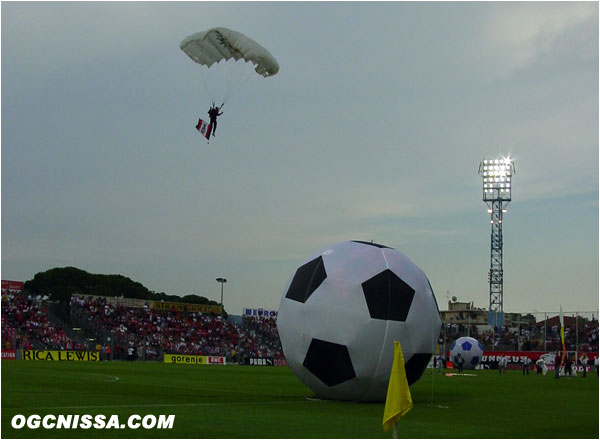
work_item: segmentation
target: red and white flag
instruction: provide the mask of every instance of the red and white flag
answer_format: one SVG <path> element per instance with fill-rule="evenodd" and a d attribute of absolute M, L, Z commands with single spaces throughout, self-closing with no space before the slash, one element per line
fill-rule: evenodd
<path fill-rule="evenodd" d="M 198 123 L 196 126 L 196 128 L 202 136 L 203 136 L 208 140 L 210 136 L 211 129 L 211 125 L 201 119 L 199 119 Z"/>

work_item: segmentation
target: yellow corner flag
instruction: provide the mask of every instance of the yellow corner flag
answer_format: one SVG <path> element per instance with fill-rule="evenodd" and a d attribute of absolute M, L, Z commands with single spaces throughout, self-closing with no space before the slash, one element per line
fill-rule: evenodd
<path fill-rule="evenodd" d="M 564 339 L 564 320 L 563 315 L 562 306 L 560 306 L 560 313 L 559 317 L 560 321 L 560 328 L 561 342 L 564 347 L 565 342 Z"/>
<path fill-rule="evenodd" d="M 383 428 L 387 433 L 397 422 L 397 421 L 413 408 L 413 404 L 411 395 L 407 380 L 403 355 L 401 346 L 398 341 L 394 341 L 394 359 L 390 376 L 385 406 L 383 418 Z"/>
<path fill-rule="evenodd" d="M 563 350 L 559 367 L 562 367 L 563 364 L 566 356 L 565 337 L 564 320 L 563 315 L 562 306 L 560 306 L 560 313 L 559 317 L 560 321 L 560 333 L 562 346 Z"/>

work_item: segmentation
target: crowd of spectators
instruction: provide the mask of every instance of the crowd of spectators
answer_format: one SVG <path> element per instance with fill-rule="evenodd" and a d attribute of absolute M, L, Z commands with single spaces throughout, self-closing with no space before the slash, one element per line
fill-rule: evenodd
<path fill-rule="evenodd" d="M 577 347 L 579 351 L 589 352 L 592 351 L 598 351 L 599 346 L 598 323 L 597 319 L 581 321 L 576 330 L 576 326 L 565 326 L 565 345 L 568 351 L 575 351 Z M 546 327 L 546 342 L 549 350 L 558 350 L 561 346 L 560 327 L 558 326 Z M 538 328 L 538 333 L 541 338 L 541 344 L 538 341 L 538 347 L 541 345 L 543 350 L 544 327 Z"/>
<path fill-rule="evenodd" d="M 170 310 L 153 310 L 150 301 L 139 307 L 121 304 L 103 297 L 73 295 L 70 304 L 70 315 L 73 326 L 81 329 L 81 340 L 93 340 L 93 346 L 100 345 L 104 359 L 128 359 L 133 351 L 137 359 L 152 360 L 162 360 L 165 353 L 176 354 L 226 356 L 229 362 L 243 363 L 245 358 L 272 358 L 276 360 L 284 360 L 275 317 L 243 316 L 241 321 L 228 320 L 219 315 L 188 311 Z M 46 304 L 41 298 L 22 293 L 6 291 L 2 293 L 2 349 L 30 349 L 85 350 L 86 345 L 68 337 L 64 330 L 49 318 Z M 440 343 L 450 344 L 459 337 L 469 335 L 479 340 L 485 350 L 526 351 L 555 351 L 561 349 L 560 328 L 556 326 L 523 325 L 518 328 L 499 327 L 493 330 L 479 330 L 477 326 L 449 323 L 440 331 Z M 565 327 L 565 342 L 568 351 L 598 352 L 598 319 L 579 319 L 577 332 L 574 325 Z"/>
<path fill-rule="evenodd" d="M 562 350 L 562 346 L 560 334 L 560 327 L 556 325 L 544 327 L 543 325 L 522 325 L 517 328 L 509 328 L 502 326 L 493 329 L 479 330 L 478 326 L 474 325 L 469 326 L 460 324 L 448 323 L 441 333 L 440 341 L 445 341 L 447 345 L 462 336 L 470 336 L 478 340 L 486 351 L 553 351 Z M 598 320 L 593 318 L 591 319 L 581 319 L 576 330 L 575 325 L 565 326 L 565 346 L 568 351 L 597 352 L 599 347 Z"/>
<path fill-rule="evenodd" d="M 106 298 L 73 295 L 71 299 L 71 313 L 73 322 L 77 323 L 90 334 L 94 334 L 106 346 L 112 340 L 113 357 L 124 358 L 130 347 L 134 347 L 138 357 L 148 360 L 160 360 L 164 353 L 194 355 L 226 356 L 231 362 L 243 362 L 244 357 L 268 357 L 279 358 L 283 357 L 274 319 L 262 318 L 244 318 L 240 326 L 218 315 L 174 310 L 153 310 L 148 303 L 141 307 L 132 307 L 109 303 Z"/>
<path fill-rule="evenodd" d="M 577 337 L 580 349 L 587 352 L 594 351 L 598 351 L 599 347 L 599 323 L 597 319 L 586 322 L 583 326 L 580 327 Z M 573 332 L 570 332 L 570 336 L 571 342 L 574 337 Z"/>
<path fill-rule="evenodd" d="M 131 358 L 132 348 L 137 359 L 152 360 L 161 360 L 165 353 L 179 354 L 225 356 L 231 361 L 243 363 L 245 357 L 271 357 L 275 359 L 284 359 L 274 318 L 244 317 L 241 323 L 237 324 L 218 315 L 174 310 L 153 310 L 148 303 L 141 307 L 132 307 L 116 304 L 102 297 L 72 295 L 70 306 L 70 313 L 73 326 L 79 329 L 82 340 L 94 341 L 91 346 L 101 345 L 103 358 L 122 359 Z M 88 349 L 84 343 L 80 343 L 68 337 L 63 329 L 49 319 L 46 305 L 40 298 L 21 293 L 2 292 L 2 349 L 35 349 L 80 350 Z"/>
<path fill-rule="evenodd" d="M 16 339 L 16 335 L 15 331 L 7 321 L 2 320 L 1 331 L 1 346 L 2 350 L 10 350 L 15 348 L 13 343 Z"/>
<path fill-rule="evenodd" d="M 48 318 L 47 307 L 40 298 L 9 291 L 4 291 L 2 295 L 1 305 L 2 317 L 2 349 L 39 349 L 62 350 L 73 350 L 84 349 L 83 345 L 69 338 L 62 328 L 51 322 Z"/>
<path fill-rule="evenodd" d="M 275 317 L 266 317 L 244 316 L 242 319 L 242 323 L 239 329 L 241 341 L 240 348 L 243 356 L 252 357 L 271 357 L 275 359 L 283 359 L 284 357 L 277 329 Z"/>

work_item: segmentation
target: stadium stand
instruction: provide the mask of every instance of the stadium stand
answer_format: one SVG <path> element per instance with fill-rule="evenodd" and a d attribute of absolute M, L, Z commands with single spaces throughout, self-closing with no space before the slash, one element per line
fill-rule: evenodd
<path fill-rule="evenodd" d="M 477 325 L 469 326 L 451 323 L 446 324 L 445 339 L 446 345 L 450 344 L 460 337 L 465 336 L 470 336 L 475 338 L 481 343 L 484 350 L 489 351 L 497 350 L 532 351 L 552 351 L 563 350 L 560 338 L 560 328 L 558 324 L 550 325 L 554 322 L 549 320 L 546 326 L 538 324 L 534 325 L 523 325 L 518 328 L 499 327 L 494 330 L 488 329 L 480 331 Z M 565 321 L 565 344 L 568 351 L 597 352 L 599 347 L 598 320 L 594 318 L 590 319 L 582 319 L 576 324 L 575 318 Z M 441 340 L 444 340 L 444 329 L 442 329 Z"/>
<path fill-rule="evenodd" d="M 250 316 L 244 316 L 242 319 L 242 324 L 241 328 L 243 333 L 241 334 L 242 342 L 240 346 L 242 351 L 241 358 L 246 357 L 257 357 L 279 359 L 284 359 L 276 324 L 276 318 L 271 317 L 265 318 Z"/>
<path fill-rule="evenodd" d="M 239 319 L 224 319 L 219 315 L 190 311 L 153 309 L 149 301 L 72 294 L 70 304 L 61 306 L 25 292 L 2 291 L 2 349 L 95 350 L 98 344 L 102 347 L 102 359 L 124 360 L 131 359 L 162 361 L 165 353 L 176 354 L 225 356 L 229 362 L 242 363 L 248 358 L 270 358 L 274 360 L 284 360 L 275 317 L 244 316 Z M 440 331 L 440 343 L 448 346 L 459 337 L 468 335 L 478 339 L 486 351 L 555 351 L 561 349 L 559 326 L 550 319 L 544 324 L 529 324 L 514 328 L 500 327 L 494 330 L 448 322 Z M 598 319 L 566 320 L 565 336 L 567 351 L 598 352 Z M 73 327 L 79 329 L 74 334 Z"/>
<path fill-rule="evenodd" d="M 42 349 L 65 350 L 82 350 L 85 346 L 71 339 L 62 328 L 56 325 L 48 319 L 47 305 L 43 303 L 39 297 L 19 293 L 5 292 L 2 296 L 2 348 L 12 347 L 16 349 Z"/>
<path fill-rule="evenodd" d="M 112 342 L 114 359 L 125 359 L 129 348 L 134 346 L 138 359 L 151 360 L 161 360 L 165 353 L 177 354 L 226 356 L 229 361 L 242 363 L 244 356 L 283 358 L 282 352 L 274 319 L 244 318 L 241 325 L 224 319 L 219 315 L 173 310 L 152 310 L 147 303 L 142 307 L 130 307 L 118 304 L 110 303 L 103 297 L 79 296 L 73 295 L 71 299 L 71 318 L 73 323 L 79 325 L 87 335 L 93 335 L 103 345 L 107 346 Z"/>

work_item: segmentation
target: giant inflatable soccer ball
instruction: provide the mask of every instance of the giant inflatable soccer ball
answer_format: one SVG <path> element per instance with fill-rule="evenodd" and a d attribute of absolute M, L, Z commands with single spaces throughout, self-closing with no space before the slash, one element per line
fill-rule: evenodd
<path fill-rule="evenodd" d="M 385 401 L 394 353 L 394 340 L 400 341 L 404 356 L 408 383 L 412 384 L 420 378 L 430 359 L 438 339 L 441 323 L 435 296 L 425 273 L 399 251 L 373 243 L 349 241 L 327 247 L 309 257 L 297 270 L 285 287 L 278 312 L 277 325 L 283 350 L 288 364 L 297 377 L 319 397 L 340 400 Z"/>
<path fill-rule="evenodd" d="M 475 339 L 471 337 L 460 337 L 452 344 L 450 352 L 450 357 L 455 365 L 457 361 L 457 355 L 460 353 L 464 360 L 463 369 L 474 369 L 481 360 L 483 353 L 482 345 Z"/>

